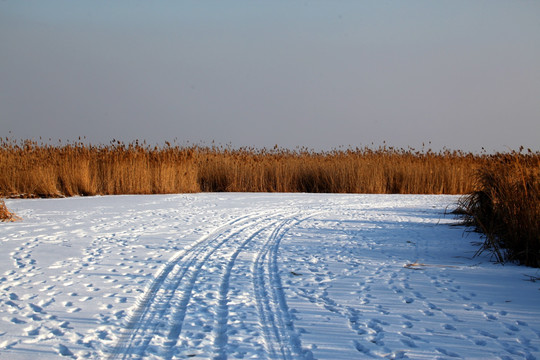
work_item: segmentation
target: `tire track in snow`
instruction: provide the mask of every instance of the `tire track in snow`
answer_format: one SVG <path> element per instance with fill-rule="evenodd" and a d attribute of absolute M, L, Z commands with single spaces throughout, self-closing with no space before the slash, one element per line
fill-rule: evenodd
<path fill-rule="evenodd" d="M 170 331 L 168 347 L 172 347 L 174 341 L 170 337 L 180 332 L 186 307 L 191 295 L 191 291 L 198 272 L 208 257 L 232 237 L 248 227 L 250 222 L 259 222 L 266 214 L 274 214 L 275 210 L 270 212 L 260 213 L 244 216 L 234 220 L 216 229 L 212 233 L 201 238 L 189 248 L 179 252 L 162 267 L 141 297 L 137 300 L 136 307 L 129 318 L 121 336 L 111 352 L 109 359 L 115 359 L 142 358 L 158 326 L 162 323 L 162 319 L 182 280 L 191 269 L 191 279 L 186 289 L 182 291 L 180 305 L 184 305 L 182 311 L 174 317 L 174 322 Z M 226 236 L 221 240 L 221 236 L 233 230 L 233 234 Z M 203 260 L 199 260 L 202 254 Z M 194 265 L 196 272 L 192 269 Z"/>
<path fill-rule="evenodd" d="M 293 359 L 312 358 L 312 353 L 302 348 L 300 339 L 295 329 L 291 315 L 288 308 L 284 293 L 278 266 L 278 251 L 281 240 L 292 227 L 312 216 L 313 214 L 302 219 L 291 218 L 284 221 L 278 226 L 274 230 L 263 246 L 262 250 L 257 255 L 253 264 L 253 287 L 255 294 L 260 323 L 263 333 L 266 350 L 270 359 Z"/>
<path fill-rule="evenodd" d="M 218 308 L 216 312 L 216 321 L 214 325 L 214 331 L 217 335 L 215 341 L 219 341 L 220 346 L 215 342 L 215 346 L 225 349 L 226 342 L 223 341 L 227 323 L 226 308 L 229 285 L 229 278 L 236 259 L 238 255 L 247 243 L 268 227 L 255 228 L 255 232 L 248 236 L 246 240 L 237 245 L 232 240 L 241 237 L 241 234 L 253 227 L 254 224 L 249 223 L 237 229 L 232 234 L 228 235 L 213 247 L 205 247 L 203 250 L 207 252 L 196 257 L 195 255 L 190 263 L 185 265 L 185 271 L 190 270 L 187 279 L 180 287 L 180 299 L 175 309 L 165 345 L 165 359 L 171 359 L 181 332 L 184 320 L 187 313 L 187 308 L 192 296 L 193 289 L 199 277 L 199 274 L 202 268 L 213 254 L 220 250 L 223 244 L 228 243 L 228 249 L 238 245 L 238 247 L 229 260 L 224 274 L 220 282 L 218 296 Z M 277 214 L 273 213 L 270 215 L 258 216 L 255 220 L 258 225 L 274 218 Z M 219 350 L 216 352 L 224 354 L 224 350 Z M 223 234 L 217 234 L 218 237 Z"/>
<path fill-rule="evenodd" d="M 258 230 L 247 238 L 236 250 L 231 257 L 226 267 L 226 270 L 221 280 L 219 288 L 218 308 L 216 312 L 216 319 L 214 327 L 216 334 L 214 339 L 215 359 L 227 359 L 227 350 L 226 346 L 228 341 L 227 330 L 227 325 L 229 309 L 228 304 L 228 297 L 230 281 L 230 277 L 236 260 L 241 251 L 245 248 L 246 245 L 265 230 L 268 229 L 265 227 Z M 275 221 L 269 226 L 273 226 L 280 221 Z"/>
<path fill-rule="evenodd" d="M 228 346 L 229 316 L 229 305 L 230 279 L 234 269 L 236 260 L 249 243 L 253 242 L 261 237 L 265 244 L 269 240 L 263 238 L 263 232 L 269 232 L 277 226 L 282 226 L 292 221 L 296 215 L 291 214 L 275 213 L 271 215 L 259 217 L 256 224 L 250 224 L 239 229 L 228 237 L 233 241 L 227 241 L 227 246 L 214 248 L 198 263 L 192 266 L 194 271 L 186 282 L 185 290 L 179 292 L 183 294 L 177 309 L 177 314 L 173 317 L 175 321 L 168 336 L 169 341 L 166 345 L 165 359 L 173 359 L 176 344 L 181 339 L 180 335 L 185 318 L 188 313 L 187 307 L 196 283 L 199 279 L 199 273 L 204 265 L 218 259 L 228 259 L 223 265 L 222 275 L 214 280 L 206 280 L 216 284 L 216 303 L 209 309 L 205 309 L 205 312 L 215 314 L 211 320 L 213 339 L 209 344 L 212 348 L 212 359 L 227 359 Z M 207 261 L 212 255 L 215 260 Z M 277 216 L 282 219 L 275 220 Z M 255 244 L 256 248 L 261 244 Z M 190 355 L 196 355 L 193 351 Z"/>

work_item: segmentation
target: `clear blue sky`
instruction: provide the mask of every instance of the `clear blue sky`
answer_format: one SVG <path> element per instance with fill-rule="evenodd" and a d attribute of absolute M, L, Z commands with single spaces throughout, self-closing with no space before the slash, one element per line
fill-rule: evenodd
<path fill-rule="evenodd" d="M 303 146 L 317 150 L 386 143 L 395 147 L 420 146 L 431 141 L 431 148 L 502 151 L 522 145 L 540 151 L 540 1 L 459 0 L 439 1 L 310 1 L 205 0 L 201 1 L 79 1 L 5 0 L 0 3 L 0 137 L 74 140 L 85 135 L 89 142 L 107 144 L 112 138 L 128 141 L 138 139 L 160 144 L 177 138 L 180 145 L 194 143 L 265 147 L 278 146 L 290 148 Z"/>

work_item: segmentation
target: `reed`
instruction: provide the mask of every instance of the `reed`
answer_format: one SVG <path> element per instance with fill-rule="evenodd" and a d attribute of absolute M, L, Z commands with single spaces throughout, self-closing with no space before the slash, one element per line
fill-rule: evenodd
<path fill-rule="evenodd" d="M 490 251 L 498 262 L 513 261 L 529 266 L 540 267 L 540 154 L 529 151 L 525 154 L 521 151 L 508 154 L 499 154 L 493 157 L 481 168 L 476 173 L 476 190 L 461 199 L 461 209 L 466 223 L 474 227 L 485 235 L 485 240 L 478 252 Z"/>
<path fill-rule="evenodd" d="M 9 210 L 5 204 L 5 201 L 2 199 L 0 199 L 0 221 L 3 222 L 11 222 L 21 220 L 21 218 L 10 211 Z"/>
<path fill-rule="evenodd" d="M 470 179 L 473 171 L 483 161 L 481 157 L 450 151 L 440 153 L 407 151 L 390 148 L 345 150 L 318 153 L 305 150 L 295 151 L 276 149 L 271 151 L 250 149 L 233 150 L 212 148 L 203 150 L 199 153 L 203 160 L 199 165 L 199 182 L 202 191 L 309 192 L 342 193 L 460 194 L 472 189 Z"/>
<path fill-rule="evenodd" d="M 151 147 L 144 142 L 124 143 L 115 140 L 108 145 L 95 146 L 77 142 L 53 145 L 28 141 L 14 141 L 6 138 L 0 141 L 0 196 L 45 197 L 110 194 L 143 194 L 229 191 L 234 192 L 302 192 L 432 194 L 464 194 L 474 191 L 473 174 L 492 159 L 488 156 L 446 150 L 441 152 L 383 147 L 377 149 L 363 148 L 317 152 L 307 150 L 267 149 L 215 147 L 181 147 L 167 143 L 160 147 Z"/>
<path fill-rule="evenodd" d="M 54 146 L 47 144 L 39 144 L 32 141 L 16 142 L 5 139 L 0 145 L 0 193 L 4 196 L 39 197 L 55 197 L 62 196 L 110 194 L 147 194 L 192 192 L 199 191 L 197 184 L 197 168 L 193 149 L 185 149 L 169 145 L 159 148 L 137 143 L 125 144 L 116 140 L 107 146 L 95 146 L 76 143 Z"/>

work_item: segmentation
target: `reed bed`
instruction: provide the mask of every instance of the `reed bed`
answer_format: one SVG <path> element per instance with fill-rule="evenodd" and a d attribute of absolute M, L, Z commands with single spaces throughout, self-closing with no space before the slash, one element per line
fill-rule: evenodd
<path fill-rule="evenodd" d="M 18 142 L 3 140 L 0 146 L 0 196 L 43 197 L 52 197 L 82 195 L 115 194 L 147 194 L 192 192 L 199 191 L 197 184 L 197 168 L 192 149 L 181 149 L 177 147 L 167 146 L 160 148 L 148 146 L 137 142 L 127 145 L 121 142 L 113 142 L 107 146 L 95 146 L 76 143 L 55 146 L 28 141 Z"/>
<path fill-rule="evenodd" d="M 469 177 L 472 173 L 471 168 L 477 167 L 481 159 L 472 155 L 455 152 L 434 153 L 430 151 L 426 152 L 417 152 L 384 148 L 373 150 L 369 148 L 318 153 L 305 150 L 293 151 L 276 149 L 272 151 L 264 150 L 243 149 L 233 151 L 213 148 L 200 151 L 199 184 L 201 191 L 295 192 L 342 193 L 386 193 L 415 194 L 460 194 L 470 190 Z"/>
<path fill-rule="evenodd" d="M 477 171 L 475 178 L 477 182 L 475 191 L 462 198 L 460 209 L 467 223 L 485 234 L 485 240 L 478 252 L 490 251 L 498 262 L 513 261 L 527 266 L 540 267 L 540 154 L 529 151 L 525 155 L 521 151 L 492 157 L 489 162 Z"/>
<path fill-rule="evenodd" d="M 440 152 L 407 150 L 382 147 L 374 150 L 369 148 L 315 152 L 302 149 L 294 151 L 276 148 L 268 150 L 247 148 L 235 149 L 220 147 L 181 147 L 167 143 L 160 148 L 137 142 L 126 144 L 115 140 L 106 146 L 87 145 L 81 142 L 53 145 L 28 141 L 14 141 L 4 138 L 0 144 L 0 197 L 52 197 L 82 195 L 182 193 L 193 192 L 291 192 L 435 194 L 463 194 L 473 191 L 472 174 L 486 162 L 486 157 L 453 151 Z"/>

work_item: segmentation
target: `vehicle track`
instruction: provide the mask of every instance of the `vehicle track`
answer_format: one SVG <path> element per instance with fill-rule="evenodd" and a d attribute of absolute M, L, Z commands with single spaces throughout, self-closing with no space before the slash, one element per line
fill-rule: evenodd
<path fill-rule="evenodd" d="M 144 293 L 138 300 L 119 339 L 110 352 L 109 359 L 136 359 L 145 357 L 155 336 L 165 328 L 166 335 L 158 353 L 159 358 L 170 359 L 177 355 L 179 338 L 193 298 L 194 287 L 200 287 L 201 270 L 212 266 L 219 267 L 219 259 L 227 259 L 226 265 L 221 267 L 219 279 L 214 280 L 217 301 L 207 313 L 213 314 L 212 337 L 214 358 L 226 358 L 227 352 L 228 307 L 231 275 L 237 258 L 250 242 L 255 242 L 252 249 L 259 249 L 252 267 L 254 288 L 260 323 L 264 333 L 264 340 L 270 358 L 290 359 L 304 356 L 299 339 L 295 332 L 282 289 L 277 260 L 277 253 L 280 241 L 289 229 L 305 219 L 299 220 L 291 213 L 285 214 L 272 210 L 244 216 L 218 228 L 208 235 L 199 240 L 189 248 L 178 253 L 162 267 Z M 268 237 L 263 235 L 270 232 Z"/>
<path fill-rule="evenodd" d="M 224 348 L 227 342 L 222 340 L 226 337 L 227 315 L 227 297 L 229 286 L 229 278 L 236 259 L 238 255 L 247 243 L 253 240 L 257 235 L 266 230 L 267 226 L 253 228 L 253 224 L 246 224 L 229 235 L 224 238 L 213 247 L 206 248 L 204 254 L 198 254 L 201 256 L 194 256 L 186 267 L 189 272 L 187 279 L 180 287 L 180 299 L 176 305 L 172 320 L 169 324 L 170 327 L 165 345 L 165 359 L 171 359 L 173 356 L 174 346 L 177 344 L 188 309 L 188 305 L 192 297 L 192 293 L 202 268 L 208 261 L 211 256 L 215 253 L 221 250 L 222 246 L 227 243 L 227 249 L 236 247 L 235 251 L 230 257 L 223 276 L 221 277 L 218 294 L 218 305 L 216 310 L 214 311 L 215 315 L 214 327 L 215 339 L 214 343 L 217 348 L 218 353 L 225 354 Z M 272 219 L 277 215 L 273 214 L 268 216 L 259 217 L 256 224 L 265 223 Z M 245 240 L 241 241 L 234 241 L 242 238 L 245 232 L 249 234 Z M 227 254 L 218 254 L 217 258 L 227 257 Z M 224 246 L 222 250 L 226 250 Z"/>
<path fill-rule="evenodd" d="M 227 325 L 229 309 L 228 304 L 228 296 L 230 288 L 230 279 L 233 267 L 240 252 L 244 249 L 246 245 L 263 232 L 267 228 L 261 228 L 246 239 L 235 251 L 227 264 L 225 273 L 222 277 L 219 289 L 219 293 L 218 306 L 214 328 L 216 333 L 214 340 L 215 358 L 220 359 L 227 359 L 227 352 L 226 345 L 228 341 L 227 330 Z M 279 221 L 275 221 L 269 226 L 273 226 L 279 223 Z"/>
<path fill-rule="evenodd" d="M 259 221 L 263 214 L 259 213 L 240 217 L 216 229 L 211 233 L 201 238 L 190 247 L 179 252 L 160 269 L 141 297 L 137 301 L 135 307 L 125 326 L 119 339 L 110 352 L 109 359 L 118 359 L 141 358 L 153 336 L 156 329 L 162 322 L 163 316 L 167 310 L 170 310 L 170 304 L 184 277 L 190 268 L 205 251 L 214 251 L 225 243 L 232 236 L 236 234 L 235 229 L 245 229 L 249 223 Z M 232 235 L 222 236 L 233 231 Z M 276 213 L 273 211 L 268 214 Z"/>
<path fill-rule="evenodd" d="M 313 214 L 301 219 L 289 218 L 279 224 L 273 231 L 254 260 L 253 265 L 253 284 L 260 324 L 263 331 L 265 345 L 269 359 L 299 359 L 312 358 L 312 354 L 306 350 L 302 349 L 300 338 L 294 327 L 293 320 L 288 308 L 279 272 L 278 261 L 278 251 L 281 240 L 292 227 L 312 216 Z"/>

